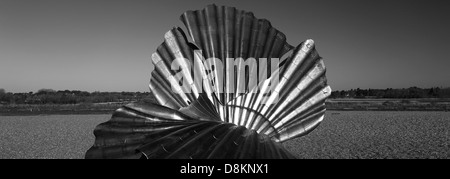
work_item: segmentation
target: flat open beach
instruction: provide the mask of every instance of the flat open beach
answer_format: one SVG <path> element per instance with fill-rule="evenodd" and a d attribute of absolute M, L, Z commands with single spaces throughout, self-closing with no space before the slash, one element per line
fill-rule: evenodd
<path fill-rule="evenodd" d="M 450 112 L 420 112 L 352 111 L 328 111 L 322 124 L 315 130 L 303 137 L 289 141 L 284 144 L 286 148 L 299 158 L 450 158 Z M 0 116 L 0 159 L 21 158 L 38 158 L 79 159 L 84 158 L 84 153 L 94 142 L 93 130 L 95 126 L 110 119 L 110 115 L 41 115 L 37 116 Z"/>

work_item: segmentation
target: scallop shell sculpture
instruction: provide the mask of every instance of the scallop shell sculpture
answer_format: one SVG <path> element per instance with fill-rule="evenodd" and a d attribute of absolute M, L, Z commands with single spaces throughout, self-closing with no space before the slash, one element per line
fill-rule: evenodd
<path fill-rule="evenodd" d="M 326 82 L 324 62 L 317 53 L 313 40 L 306 40 L 296 47 L 287 44 L 284 34 L 272 27 L 269 21 L 255 18 L 252 13 L 225 6 L 209 5 L 202 10 L 184 12 L 181 18 L 191 38 L 187 37 L 181 28 L 174 28 L 165 34 L 165 40 L 151 57 L 155 68 L 152 72 L 149 86 L 158 103 L 138 102 L 126 105 L 115 111 L 110 120 L 97 126 L 94 131 L 95 143 L 86 153 L 86 158 L 195 158 L 295 158 L 281 145 L 284 141 L 305 135 L 317 127 L 324 117 L 325 110 L 325 101 L 332 91 Z"/>

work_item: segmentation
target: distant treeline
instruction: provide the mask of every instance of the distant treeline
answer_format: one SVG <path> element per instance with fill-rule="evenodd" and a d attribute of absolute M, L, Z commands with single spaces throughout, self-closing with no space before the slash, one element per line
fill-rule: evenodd
<path fill-rule="evenodd" d="M 437 87 L 431 88 L 427 88 L 409 87 L 411 88 L 394 89 L 390 88 L 384 89 L 362 89 L 358 88 L 349 90 L 333 91 L 330 98 L 450 98 L 450 88 L 441 88 Z"/>
<path fill-rule="evenodd" d="M 122 102 L 137 101 L 141 99 L 146 99 L 151 98 L 150 92 L 143 92 L 145 93 L 137 92 L 88 92 L 84 91 L 72 90 L 57 91 L 50 89 L 42 89 L 36 92 L 22 93 L 13 93 L 7 92 L 6 93 L 4 89 L 0 89 L 0 104 L 6 105 L 11 104 L 80 104 L 99 103 Z"/>
<path fill-rule="evenodd" d="M 6 105 L 11 104 L 72 104 L 95 103 L 124 102 L 137 101 L 143 99 L 154 99 L 152 95 L 148 92 L 90 92 L 75 90 L 56 91 L 51 89 L 42 89 L 36 92 L 22 93 L 15 93 L 7 92 L 3 89 L 0 89 L 0 104 Z M 450 88 L 438 88 L 440 87 L 422 89 L 417 87 L 410 87 L 412 88 L 394 89 L 390 88 L 384 89 L 353 89 L 349 90 L 333 91 L 330 98 L 450 98 Z"/>

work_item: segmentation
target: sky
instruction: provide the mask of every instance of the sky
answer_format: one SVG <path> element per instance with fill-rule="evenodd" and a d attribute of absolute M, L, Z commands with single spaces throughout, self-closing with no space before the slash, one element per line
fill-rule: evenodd
<path fill-rule="evenodd" d="M 342 90 L 358 88 L 405 88 L 416 86 L 425 88 L 434 87 L 450 87 L 450 2 L 433 0 L 338 0 L 297 0 L 291 1 L 271 0 L 247 1 L 228 0 L 206 1 L 167 0 L 161 1 L 137 0 L 0 0 L 0 87 L 9 92 L 28 92 L 46 88 L 58 90 L 109 91 L 149 91 L 148 84 L 150 77 L 151 55 L 162 41 L 165 33 L 173 27 L 184 27 L 179 18 L 184 11 L 202 9 L 209 4 L 233 6 L 239 9 L 253 12 L 257 18 L 264 18 L 269 20 L 273 26 L 285 34 L 289 43 L 295 46 L 307 39 L 314 39 L 319 54 L 323 57 L 327 70 L 328 81 L 333 90 Z"/>

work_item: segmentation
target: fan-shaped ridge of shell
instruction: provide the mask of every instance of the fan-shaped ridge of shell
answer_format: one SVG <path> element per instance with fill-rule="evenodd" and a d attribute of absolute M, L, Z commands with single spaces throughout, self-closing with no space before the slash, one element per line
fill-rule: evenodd
<path fill-rule="evenodd" d="M 180 16 L 187 29 L 187 36 L 181 28 L 173 28 L 164 35 L 164 41 L 150 57 L 155 68 L 152 72 L 149 87 L 158 104 L 143 102 L 129 104 L 115 111 L 111 120 L 97 126 L 94 132 L 96 139 L 94 146 L 86 153 L 86 158 L 294 158 L 278 143 L 308 134 L 320 124 L 325 114 L 325 100 L 332 92 L 327 83 L 324 61 L 318 54 L 314 41 L 309 39 L 294 47 L 287 43 L 285 35 L 271 26 L 270 22 L 264 19 L 257 19 L 252 13 L 225 6 L 209 5 L 202 10 L 188 11 Z M 252 73 L 260 74 L 261 71 L 268 72 L 267 76 L 253 76 Z M 221 62 L 224 69 L 223 77 L 218 71 Z M 281 63 L 276 66 L 269 64 L 279 58 Z M 227 58 L 242 60 L 228 64 Z M 257 63 L 246 63 L 254 58 Z M 241 62 L 246 64 L 242 70 Z M 286 55 L 289 51 L 293 54 Z"/>
<path fill-rule="evenodd" d="M 292 56 L 286 60 L 286 64 L 282 68 L 278 70 L 268 79 L 259 86 L 260 92 L 252 93 L 248 93 L 235 99 L 238 103 L 243 104 L 238 108 L 243 109 L 234 114 L 233 123 L 247 127 L 247 128 L 256 130 L 260 133 L 272 136 L 277 141 L 283 141 L 306 134 L 316 127 L 322 121 L 325 111 L 325 100 L 331 93 L 331 88 L 327 85 L 327 81 L 325 75 L 325 67 L 323 61 L 318 55 L 312 40 L 307 40 L 296 48 Z M 279 82 L 273 83 L 274 78 Z M 228 104 L 237 104 L 231 102 Z M 271 95 L 264 97 L 267 94 Z M 232 105 L 230 107 L 237 107 Z"/>
<path fill-rule="evenodd" d="M 184 12 L 181 19 L 187 28 L 192 40 L 203 52 L 205 59 L 212 58 L 217 58 L 221 60 L 224 66 L 227 66 L 226 58 L 240 58 L 244 59 L 252 58 L 256 59 L 257 63 L 254 73 L 263 70 L 267 72 L 268 77 L 272 71 L 270 63 L 271 58 L 280 58 L 293 47 L 286 42 L 286 38 L 284 34 L 271 26 L 271 24 L 268 20 L 256 18 L 252 12 L 248 12 L 231 7 L 219 6 L 212 4 L 201 10 Z M 239 95 L 233 91 L 228 91 L 227 87 L 231 83 L 240 84 L 234 79 L 230 79 L 226 71 L 224 71 L 224 76 L 222 93 L 218 96 L 221 102 L 225 103 Z M 253 80 L 259 81 L 259 79 L 249 79 L 250 69 L 243 72 L 237 71 L 236 76 L 244 75 L 246 81 Z M 251 87 L 244 90 L 249 91 Z"/>
<path fill-rule="evenodd" d="M 161 105 L 177 109 L 185 108 L 198 99 L 200 89 L 206 89 L 209 100 L 213 103 L 212 107 L 203 107 L 204 111 L 210 111 L 207 109 L 215 109 L 222 121 L 241 125 L 272 137 L 277 141 L 284 141 L 307 133 L 320 123 L 325 112 L 325 99 L 331 94 L 331 90 L 327 84 L 324 63 L 315 49 L 314 41 L 308 40 L 296 47 L 290 57 L 286 59 L 283 67 L 275 70 L 273 74 L 247 93 L 241 94 L 224 104 L 212 95 L 221 96 L 219 92 L 213 92 L 210 82 L 216 79 L 207 78 L 204 68 L 193 68 L 198 75 L 203 84 L 195 84 L 194 73 L 187 67 L 193 65 L 194 61 L 205 58 L 194 58 L 195 55 L 201 55 L 192 48 L 180 28 L 175 28 L 166 33 L 164 42 L 152 56 L 156 69 L 151 76 L 156 79 L 150 81 L 150 87 Z M 173 75 L 178 72 L 171 70 L 170 65 L 174 60 L 179 64 L 185 73 L 181 73 L 190 85 L 186 86 L 180 85 Z M 268 85 L 276 78 L 276 85 Z M 200 67 L 205 62 L 198 62 Z M 218 77 L 212 74 L 212 78 Z"/>

